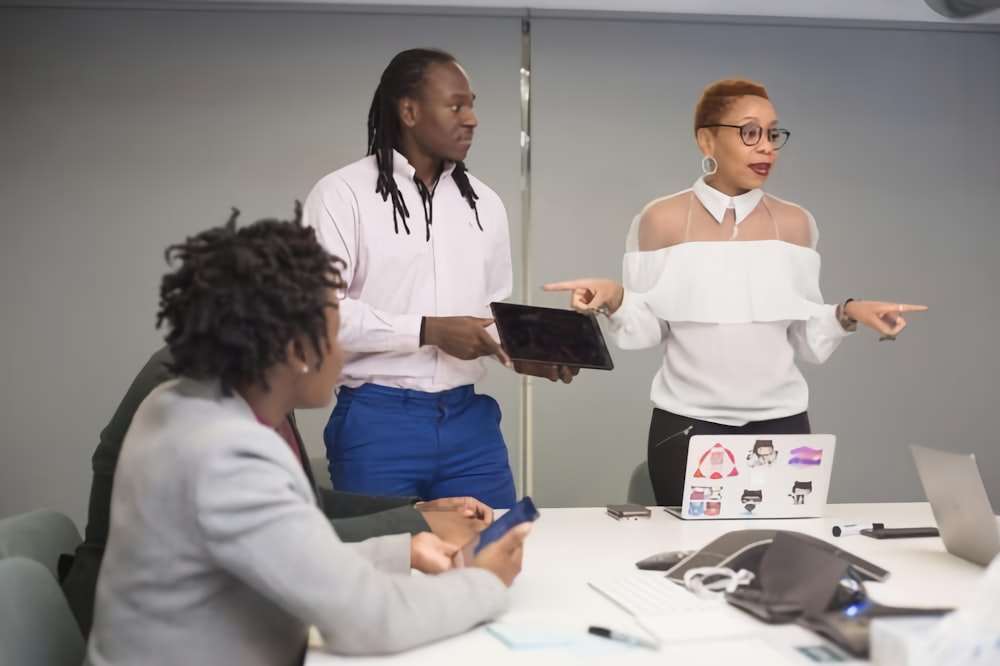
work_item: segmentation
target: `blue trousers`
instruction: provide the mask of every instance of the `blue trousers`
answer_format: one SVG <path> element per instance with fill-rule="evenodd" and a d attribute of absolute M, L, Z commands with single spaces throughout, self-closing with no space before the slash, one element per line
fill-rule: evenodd
<path fill-rule="evenodd" d="M 499 405 L 492 397 L 475 393 L 471 385 L 435 393 L 365 384 L 357 388 L 341 387 L 335 408 L 323 433 L 333 486 L 339 490 L 376 495 L 417 496 L 427 500 L 455 496 L 471 496 L 494 508 L 510 508 L 517 500 L 506 447 L 499 426 L 501 415 Z"/>

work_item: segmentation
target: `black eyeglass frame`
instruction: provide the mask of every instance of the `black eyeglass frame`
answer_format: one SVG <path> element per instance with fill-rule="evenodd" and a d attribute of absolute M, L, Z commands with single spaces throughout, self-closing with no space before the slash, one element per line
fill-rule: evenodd
<path fill-rule="evenodd" d="M 791 134 L 789 130 L 782 128 L 770 128 L 766 129 L 754 122 L 749 122 L 742 125 L 723 124 L 719 123 L 699 126 L 698 129 L 706 128 L 721 127 L 734 128 L 740 130 L 739 135 L 745 146 L 752 147 L 758 145 L 763 137 L 767 134 L 768 138 L 775 150 L 779 150 L 787 144 Z M 756 127 L 762 131 L 756 141 L 751 142 L 745 137 L 744 130 L 749 127 Z M 779 143 L 775 141 L 775 137 L 783 137 L 783 140 Z"/>

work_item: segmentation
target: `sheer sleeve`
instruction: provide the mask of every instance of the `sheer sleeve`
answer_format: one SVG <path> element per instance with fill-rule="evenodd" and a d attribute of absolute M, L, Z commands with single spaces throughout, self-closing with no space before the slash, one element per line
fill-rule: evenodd
<path fill-rule="evenodd" d="M 839 346 L 841 342 L 849 333 L 841 326 L 836 317 L 836 305 L 825 305 L 822 312 L 815 315 L 806 320 L 795 321 L 790 325 L 788 336 L 798 358 L 810 363 L 821 364 L 825 362 Z"/>

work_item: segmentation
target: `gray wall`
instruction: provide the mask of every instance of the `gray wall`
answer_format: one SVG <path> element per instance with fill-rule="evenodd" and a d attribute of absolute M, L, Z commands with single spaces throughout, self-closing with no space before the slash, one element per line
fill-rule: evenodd
<path fill-rule="evenodd" d="M 448 17 L 324 12 L 56 10 L 0 9 L 0 229 L 1 418 L 6 427 L 0 450 L 0 516 L 45 504 L 62 509 L 82 524 L 89 484 L 89 459 L 100 431 L 132 377 L 161 338 L 152 326 L 164 246 L 224 219 L 231 204 L 244 210 L 244 220 L 286 213 L 322 173 L 362 155 L 366 111 L 377 76 L 392 54 L 411 45 L 436 45 L 456 53 L 471 73 L 481 125 L 469 164 L 505 199 L 512 223 L 516 270 L 520 270 L 519 88 L 520 28 L 517 17 Z M 559 305 L 566 301 L 534 290 L 546 280 L 584 275 L 618 275 L 627 222 L 646 200 L 689 186 L 699 171 L 690 133 L 691 107 L 704 84 L 727 75 L 751 76 L 768 84 L 783 122 L 794 133 L 769 189 L 810 208 L 820 224 L 826 300 L 855 296 L 925 302 L 933 308 L 895 343 L 878 343 L 866 332 L 851 338 L 825 367 L 810 369 L 813 427 L 840 437 L 832 494 L 836 500 L 905 500 L 921 498 L 905 442 L 976 451 L 993 497 L 1000 493 L 1000 468 L 990 418 L 997 389 L 992 332 L 997 329 L 997 214 L 987 206 L 997 182 L 1000 40 L 997 34 L 551 19 L 533 20 L 533 129 L 531 301 Z M 656 351 L 614 352 L 614 373 L 584 372 L 570 387 L 533 381 L 534 495 L 542 505 L 592 505 L 623 499 L 630 470 L 643 458 Z M 520 386 L 514 377 L 497 368 L 482 388 L 499 396 L 516 468 Z M 312 453 L 321 454 L 320 434 L 328 409 L 302 415 Z"/>

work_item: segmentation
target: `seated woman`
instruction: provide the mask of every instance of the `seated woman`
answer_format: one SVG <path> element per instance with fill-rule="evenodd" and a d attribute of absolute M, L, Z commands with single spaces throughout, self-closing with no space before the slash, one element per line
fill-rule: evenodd
<path fill-rule="evenodd" d="M 163 347 L 152 355 L 136 376 L 109 422 L 101 432 L 92 460 L 93 471 L 84 539 L 76 548 L 73 555 L 65 554 L 59 560 L 63 591 L 85 638 L 90 634 L 97 580 L 107 540 L 114 475 L 123 440 L 138 406 L 159 385 L 174 378 L 169 347 Z M 363 495 L 316 486 L 318 503 L 343 542 L 355 542 L 388 534 L 432 532 L 448 542 L 460 546 L 468 542 L 493 519 L 492 509 L 470 497 L 446 498 L 422 502 L 419 497 L 395 497 Z M 293 413 L 289 413 L 278 430 L 302 460 L 304 472 L 314 486 L 313 471 Z M 411 541 L 412 555 L 417 560 L 421 541 Z"/>
<path fill-rule="evenodd" d="M 526 524 L 481 551 L 468 568 L 451 568 L 460 559 L 456 547 L 424 532 L 412 565 L 429 571 L 451 569 L 434 576 L 409 577 L 410 535 L 384 536 L 348 546 L 340 541 L 318 506 L 297 452 L 276 430 L 291 410 L 328 405 L 344 359 L 337 340 L 340 280 L 336 261 L 319 246 L 312 231 L 295 222 L 264 221 L 237 230 L 233 219 L 225 226 L 202 233 L 166 251 L 180 266 L 162 280 L 158 323 L 168 323 L 167 341 L 178 378 L 158 386 L 137 409 L 120 452 L 112 498 L 109 538 L 98 584 L 87 662 L 92 665 L 183 663 L 265 665 L 300 663 L 311 624 L 318 627 L 331 651 L 352 654 L 391 653 L 461 632 L 502 612 L 508 601 L 507 588 L 519 571 Z"/>

